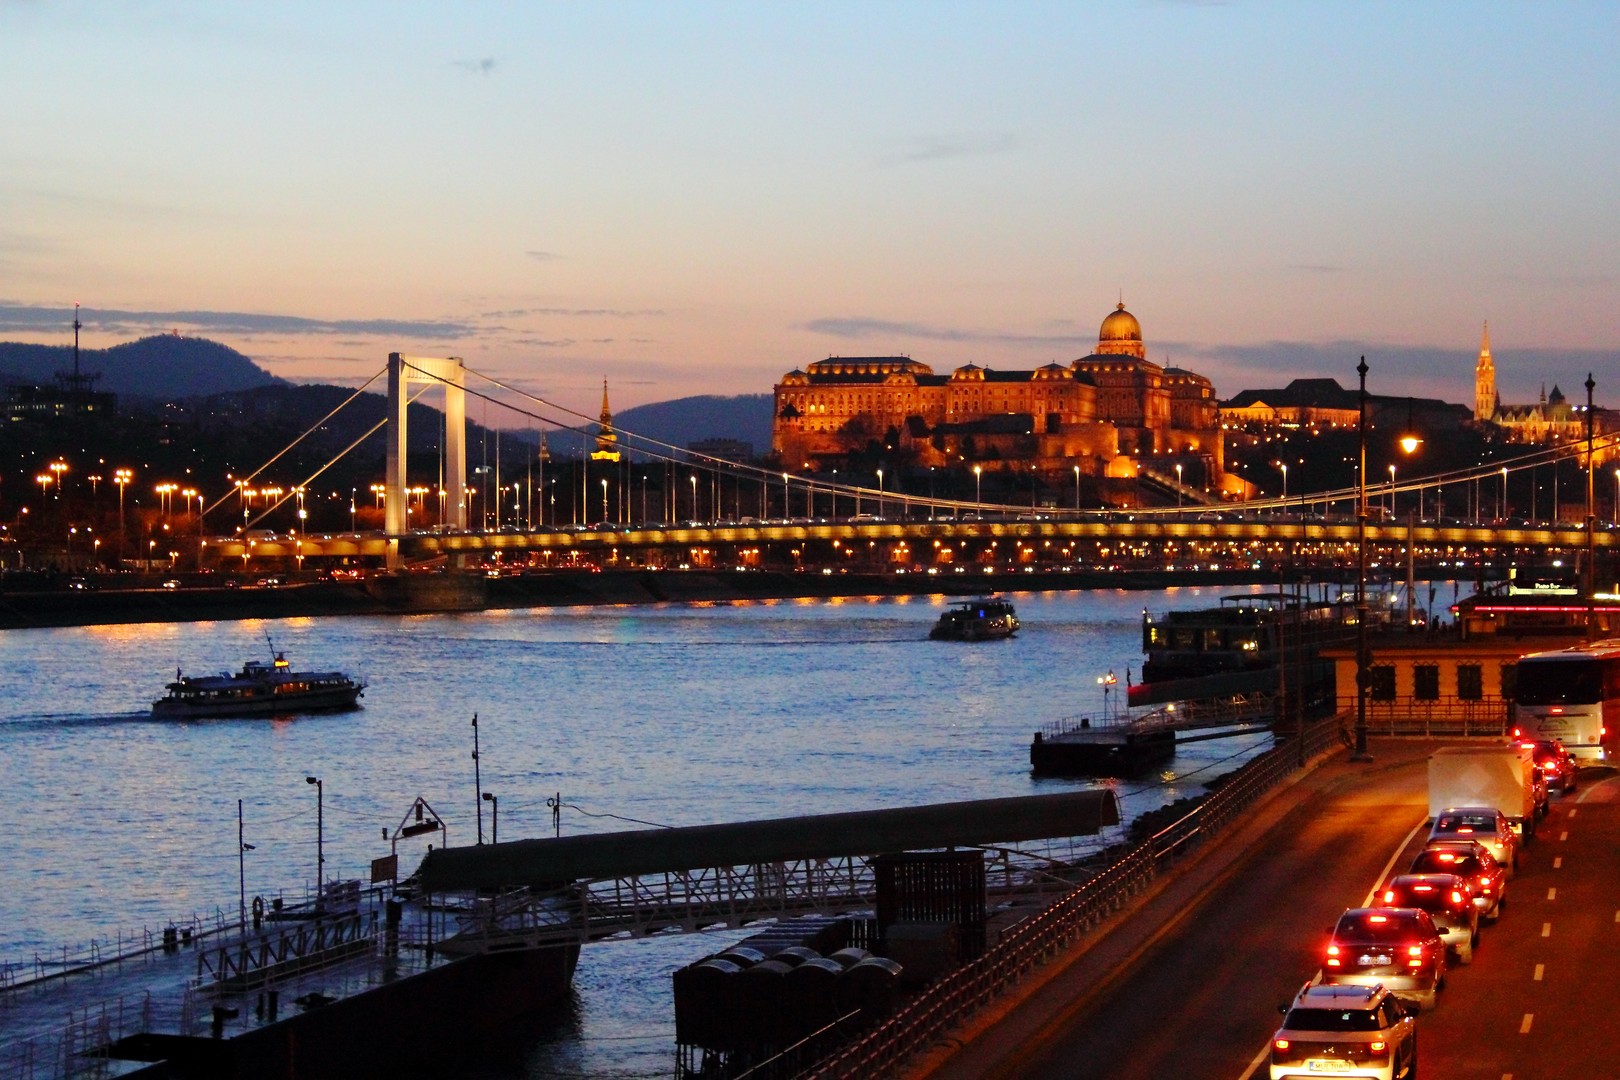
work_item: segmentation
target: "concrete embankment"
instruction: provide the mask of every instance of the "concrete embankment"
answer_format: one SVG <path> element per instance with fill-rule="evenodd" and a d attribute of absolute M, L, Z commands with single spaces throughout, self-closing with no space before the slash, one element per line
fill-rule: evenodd
<path fill-rule="evenodd" d="M 1253 571 L 1189 571 L 1185 570 L 1009 572 L 991 575 L 839 574 L 781 571 L 549 571 L 497 578 L 440 573 L 376 577 L 365 581 L 311 581 L 272 586 L 224 587 L 205 577 L 182 582 L 179 588 L 127 588 L 111 577 L 82 590 L 43 580 L 0 589 L 0 629 L 110 624 L 421 613 L 540 607 L 940 594 L 963 597 L 994 592 L 1107 589 L 1157 589 L 1189 585 L 1237 586 L 1269 579 Z"/>

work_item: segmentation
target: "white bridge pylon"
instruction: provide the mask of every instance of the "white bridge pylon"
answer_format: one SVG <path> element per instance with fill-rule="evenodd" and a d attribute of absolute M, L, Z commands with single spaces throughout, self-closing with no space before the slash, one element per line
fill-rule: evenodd
<path fill-rule="evenodd" d="M 393 538 L 408 533 L 407 454 L 409 383 L 437 383 L 444 388 L 444 475 L 446 525 L 458 532 L 466 530 L 468 509 L 464 493 L 466 464 L 465 367 L 461 358 L 423 358 L 390 353 L 388 364 L 388 434 L 385 485 L 385 532 Z"/>

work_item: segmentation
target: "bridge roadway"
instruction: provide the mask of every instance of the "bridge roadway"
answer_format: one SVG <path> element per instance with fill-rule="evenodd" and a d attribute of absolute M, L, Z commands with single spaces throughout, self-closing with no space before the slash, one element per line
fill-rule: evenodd
<path fill-rule="evenodd" d="M 1049 515 L 894 520 L 822 519 L 783 522 L 695 524 L 691 525 L 449 533 L 426 530 L 394 536 L 379 532 L 284 534 L 252 538 L 225 535 L 205 540 L 215 558 L 394 557 L 409 561 L 441 556 L 481 556 L 496 552 L 597 553 L 629 549 L 682 549 L 770 545 L 900 543 L 927 545 L 970 541 L 1137 542 L 1194 541 L 1225 544 L 1278 543 L 1352 545 L 1358 541 L 1354 519 L 1312 520 L 1284 517 L 1260 517 L 1201 520 L 1196 515 L 1092 514 L 1066 518 Z M 1390 522 L 1367 525 L 1368 544 L 1578 550 L 1588 546 L 1586 529 L 1572 525 L 1536 527 Z M 1607 550 L 1620 544 L 1613 529 L 1598 528 L 1591 539 L 1595 547 Z"/>
<path fill-rule="evenodd" d="M 1404 867 L 1424 837 L 1426 757 L 1437 743 L 1374 739 L 1371 765 L 1354 765 L 1341 758 L 1274 796 L 1239 833 L 1172 877 L 1162 891 L 1093 936 L 1089 949 L 1020 987 L 1019 998 L 991 1009 L 951 1043 L 910 1069 L 911 1080 L 1066 1078 L 1237 1080 L 1269 1076 L 1267 1050 L 1279 1009 L 1318 968 L 1319 951 L 1342 908 L 1364 904 L 1375 884 Z M 1419 1019 L 1422 1074 L 1451 1080 L 1556 1080 L 1620 1076 L 1620 985 L 1613 974 L 1620 954 L 1620 781 L 1611 770 L 1588 770 L 1576 795 L 1558 796 L 1508 888 L 1509 903 L 1497 925 L 1486 925 L 1474 964 L 1453 968 L 1437 1009 Z"/>

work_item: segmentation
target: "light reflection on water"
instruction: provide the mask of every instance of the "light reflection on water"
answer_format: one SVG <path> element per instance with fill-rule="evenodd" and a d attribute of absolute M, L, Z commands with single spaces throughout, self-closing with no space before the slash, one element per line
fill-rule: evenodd
<path fill-rule="evenodd" d="M 1097 675 L 1140 671 L 1140 611 L 1202 606 L 1241 589 L 1180 589 L 1161 592 L 1015 593 L 1024 629 L 1015 641 L 962 646 L 925 639 L 946 598 L 867 598 L 508 611 L 463 615 L 170 624 L 0 632 L 8 692 L 0 705 L 0 745 L 13 821 L 0 906 L 0 959 L 15 960 L 60 945 L 238 905 L 237 799 L 244 803 L 247 895 L 301 895 L 315 864 L 315 797 L 304 776 L 323 778 L 326 864 L 334 876 L 362 878 L 417 795 L 448 819 L 452 845 L 476 838 L 471 718 L 478 713 L 482 788 L 497 794 L 502 839 L 552 834 L 548 796 L 563 795 L 565 834 L 629 828 L 622 819 L 681 825 L 1061 791 L 1094 782 L 1031 779 L 1026 761 L 1031 733 L 1043 723 L 1101 709 Z M 590 946 L 582 958 L 573 999 L 520 1064 L 491 1064 L 489 1076 L 667 1074 L 673 1052 L 669 972 L 740 937 L 741 933 Z M 354 671 L 370 679 L 362 711 L 282 720 L 151 722 L 143 711 L 178 667 L 192 674 L 231 669 L 267 653 L 266 632 L 297 667 Z M 1190 744 L 1172 763 L 1176 774 L 1205 769 L 1194 778 L 1119 784 L 1127 815 L 1190 793 L 1252 752 L 1263 736 Z M 406 843 L 400 861 L 409 869 L 423 851 Z"/>

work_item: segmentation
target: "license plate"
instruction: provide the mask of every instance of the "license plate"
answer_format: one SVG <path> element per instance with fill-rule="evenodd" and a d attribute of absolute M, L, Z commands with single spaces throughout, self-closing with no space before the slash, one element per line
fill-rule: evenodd
<path fill-rule="evenodd" d="M 1358 964 L 1364 966 L 1374 966 L 1387 965 L 1392 962 L 1392 956 L 1385 954 L 1364 954 L 1358 958 Z"/>
<path fill-rule="evenodd" d="M 1308 1062 L 1306 1071 L 1325 1073 L 1341 1073 L 1348 1072 L 1351 1067 L 1350 1062 L 1333 1059 L 1316 1059 Z"/>

